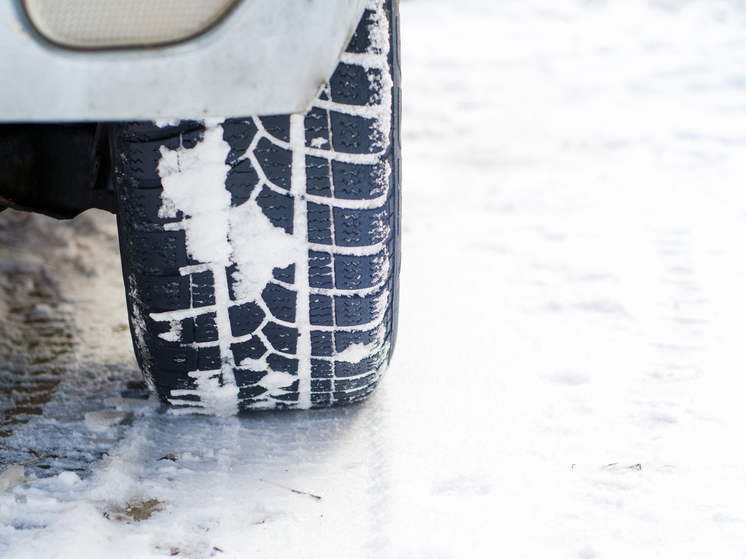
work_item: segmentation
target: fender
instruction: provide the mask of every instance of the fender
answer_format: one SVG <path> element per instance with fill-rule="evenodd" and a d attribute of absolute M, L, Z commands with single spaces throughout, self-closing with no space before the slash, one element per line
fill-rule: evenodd
<path fill-rule="evenodd" d="M 22 0 L 0 0 L 0 75 L 4 84 L 0 88 L 0 122 L 87 122 L 218 117 L 260 114 L 281 114 L 306 112 L 321 86 L 332 74 L 363 13 L 365 0 L 242 0 L 223 18 L 204 32 L 175 44 L 147 47 L 96 49 L 68 48 L 52 42 L 37 31 L 26 11 Z"/>

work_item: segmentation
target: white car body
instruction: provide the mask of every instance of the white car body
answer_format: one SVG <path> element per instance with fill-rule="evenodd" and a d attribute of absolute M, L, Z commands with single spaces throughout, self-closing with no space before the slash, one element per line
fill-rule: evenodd
<path fill-rule="evenodd" d="M 196 37 L 168 46 L 89 50 L 72 49 L 59 46 L 42 37 L 28 17 L 21 0 L 0 0 L 0 122 L 66 122 L 219 117 L 303 112 L 309 107 L 321 86 L 332 74 L 363 13 L 365 2 L 361 0 L 243 0 L 220 22 Z"/>

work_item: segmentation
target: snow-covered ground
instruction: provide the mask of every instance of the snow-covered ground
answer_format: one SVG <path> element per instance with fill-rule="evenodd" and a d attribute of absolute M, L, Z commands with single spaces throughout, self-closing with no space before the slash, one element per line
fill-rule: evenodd
<path fill-rule="evenodd" d="M 502 557 L 515 558 L 746 557 L 746 156 L 746 4 L 713 0 L 408 0 L 401 5 L 404 83 L 404 257 L 399 338 L 393 364 L 377 393 L 364 404 L 338 410 L 264 414 L 229 419 L 173 417 L 143 398 L 126 330 L 113 220 L 96 212 L 67 224 L 6 212 L 0 215 L 0 315 L 6 332 L 14 327 L 34 338 L 32 324 L 57 325 L 39 342 L 4 342 L 0 381 L 33 392 L 40 415 L 10 427 L 0 442 L 0 461 L 7 466 L 46 456 L 0 474 L 0 556 L 17 558 L 254 557 Z M 42 348 L 51 335 L 57 349 L 51 359 Z"/>

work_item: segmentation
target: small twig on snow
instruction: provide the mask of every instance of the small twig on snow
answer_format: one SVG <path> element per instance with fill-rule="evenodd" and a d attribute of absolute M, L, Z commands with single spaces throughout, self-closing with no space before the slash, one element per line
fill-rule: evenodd
<path fill-rule="evenodd" d="M 33 458 L 20 463 L 19 464 L 19 465 L 23 466 L 36 461 L 42 458 L 46 457 L 46 454 L 40 454 L 42 455 L 37 455 Z M 35 454 L 37 453 L 32 453 Z"/>
<path fill-rule="evenodd" d="M 301 494 L 309 496 L 314 498 L 318 500 L 322 500 L 322 497 L 317 495 L 302 491 L 293 489 L 267 480 L 260 479 L 259 481 L 263 481 L 263 482 L 271 484 L 281 488 L 289 490 L 297 494 Z"/>

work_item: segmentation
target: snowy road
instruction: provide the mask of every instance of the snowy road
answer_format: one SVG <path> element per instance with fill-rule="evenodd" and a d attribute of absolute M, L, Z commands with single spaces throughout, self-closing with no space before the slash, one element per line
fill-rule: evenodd
<path fill-rule="evenodd" d="M 266 413 L 227 419 L 173 417 L 145 398 L 131 351 L 112 218 L 95 213 L 66 224 L 9 212 L 0 213 L 0 371 L 2 415 L 0 464 L 22 464 L 0 474 L 0 555 L 11 558 L 90 557 L 504 557 L 513 558 L 746 557 L 746 327 L 746 6 L 737 1 L 411 0 L 402 3 L 404 99 L 404 231 L 400 331 L 393 364 L 377 393 L 362 405 L 321 412 Z"/>

